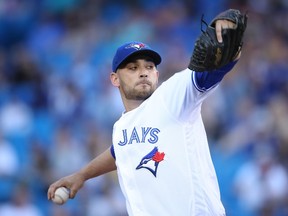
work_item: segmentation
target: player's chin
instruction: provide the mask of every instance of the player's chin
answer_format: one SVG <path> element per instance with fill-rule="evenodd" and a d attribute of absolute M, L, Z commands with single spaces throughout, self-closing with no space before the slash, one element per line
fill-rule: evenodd
<path fill-rule="evenodd" d="M 140 84 L 136 86 L 135 89 L 139 94 L 146 94 L 147 91 L 148 93 L 152 91 L 152 86 L 147 84 Z"/>
<path fill-rule="evenodd" d="M 149 91 L 147 88 L 146 90 L 138 91 L 136 98 L 139 100 L 144 100 L 148 98 L 152 95 L 153 92 L 150 88 Z"/>

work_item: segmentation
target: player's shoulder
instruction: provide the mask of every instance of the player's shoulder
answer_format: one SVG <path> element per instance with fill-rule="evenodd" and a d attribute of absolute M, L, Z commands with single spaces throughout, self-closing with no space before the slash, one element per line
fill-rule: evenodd
<path fill-rule="evenodd" d="M 189 69 L 184 69 L 184 70 L 174 73 L 173 75 L 161 84 L 153 94 L 152 97 L 161 97 L 165 96 L 169 97 L 176 96 L 180 94 L 181 95 L 185 94 L 186 91 L 192 87 L 193 87 L 192 80 L 192 71 Z"/>
<path fill-rule="evenodd" d="M 180 83 L 178 82 L 182 80 L 190 81 L 191 81 L 192 72 L 194 72 L 188 68 L 185 69 L 177 72 L 176 72 L 165 81 L 161 84 L 165 84 L 171 82 L 176 82 L 178 84 L 183 84 L 183 81 Z"/>

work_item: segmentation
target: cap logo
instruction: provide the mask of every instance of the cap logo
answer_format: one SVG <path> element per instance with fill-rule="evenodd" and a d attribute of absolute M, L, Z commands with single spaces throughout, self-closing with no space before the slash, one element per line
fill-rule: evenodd
<path fill-rule="evenodd" d="M 116 53 L 113 59 L 112 66 L 112 71 L 116 72 L 117 69 L 121 63 L 129 57 L 135 54 L 136 55 L 137 53 L 140 54 L 150 57 L 154 61 L 155 65 L 157 65 L 161 63 L 161 57 L 157 52 L 153 50 L 147 45 L 141 42 L 134 41 L 132 42 L 126 43 L 121 46 L 117 49 Z"/>
<path fill-rule="evenodd" d="M 130 44 L 124 48 L 126 49 L 133 48 L 137 50 L 139 50 L 146 47 L 146 45 L 142 43 L 136 43 L 138 44 L 134 43 L 132 44 Z"/>

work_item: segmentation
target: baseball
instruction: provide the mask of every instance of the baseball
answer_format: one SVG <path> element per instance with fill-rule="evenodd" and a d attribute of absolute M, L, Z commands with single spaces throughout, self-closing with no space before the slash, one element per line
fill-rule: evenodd
<path fill-rule="evenodd" d="M 54 198 L 51 200 L 55 203 L 59 205 L 63 205 L 68 199 L 69 197 L 69 193 L 68 189 L 64 187 L 61 187 L 59 188 L 55 191 Z"/>

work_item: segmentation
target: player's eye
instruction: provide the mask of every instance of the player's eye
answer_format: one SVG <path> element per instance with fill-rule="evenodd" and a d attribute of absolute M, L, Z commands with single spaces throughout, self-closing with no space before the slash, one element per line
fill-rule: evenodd
<path fill-rule="evenodd" d="M 126 68 L 129 70 L 133 70 L 133 71 L 137 69 L 137 65 L 133 63 L 128 63 L 130 64 L 127 64 Z"/>
<path fill-rule="evenodd" d="M 137 66 L 131 66 L 127 69 L 135 71 L 136 69 L 137 71 Z"/>
<path fill-rule="evenodd" d="M 150 70 L 154 68 L 154 65 L 147 65 L 146 68 Z"/>

